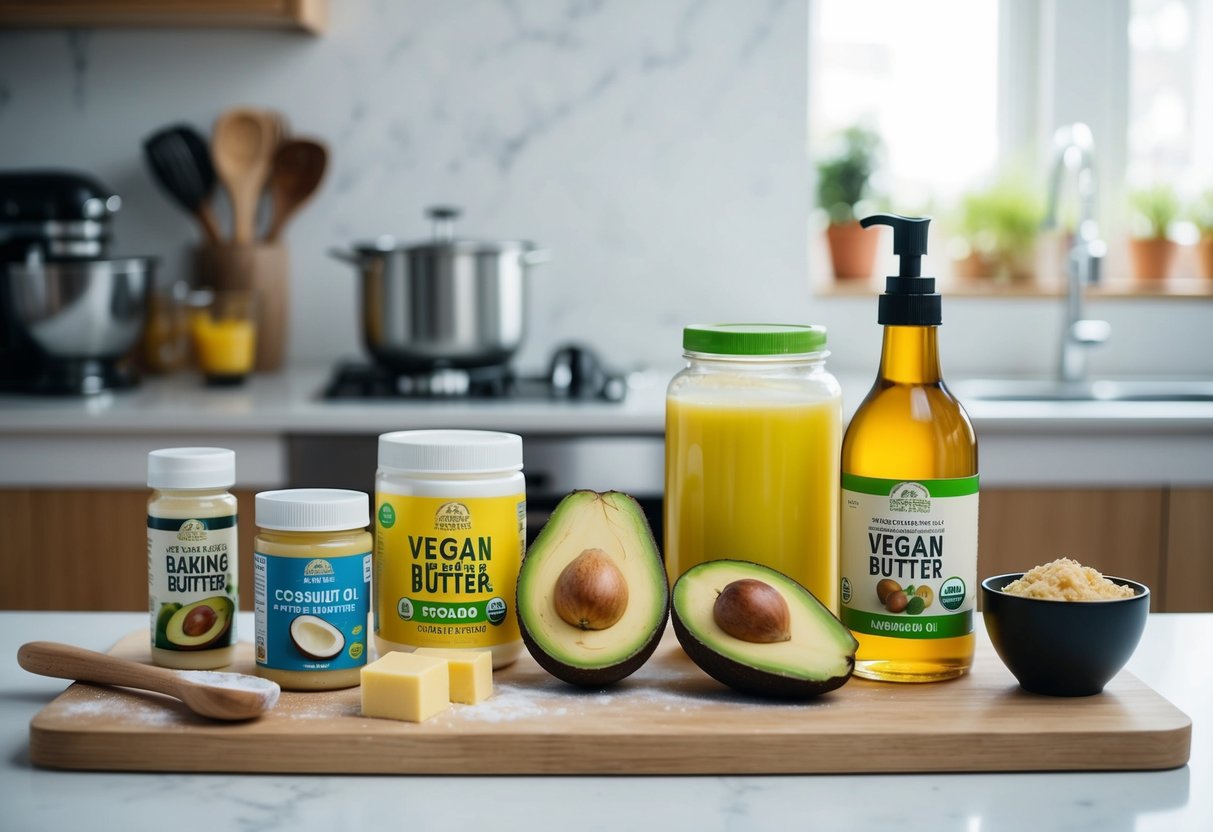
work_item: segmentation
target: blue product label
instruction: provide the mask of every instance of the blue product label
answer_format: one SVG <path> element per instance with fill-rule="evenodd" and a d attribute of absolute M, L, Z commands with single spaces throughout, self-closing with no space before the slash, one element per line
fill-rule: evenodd
<path fill-rule="evenodd" d="M 275 556 L 254 552 L 254 569 L 256 631 L 255 636 L 256 661 L 259 666 L 286 671 L 316 671 L 358 668 L 366 665 L 370 581 L 372 553 L 313 559 Z"/>

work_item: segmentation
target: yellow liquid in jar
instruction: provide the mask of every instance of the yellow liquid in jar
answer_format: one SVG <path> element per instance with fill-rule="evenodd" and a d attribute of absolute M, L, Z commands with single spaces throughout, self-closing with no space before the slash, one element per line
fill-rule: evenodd
<path fill-rule="evenodd" d="M 255 328 L 252 320 L 230 318 L 216 319 L 203 312 L 194 312 L 191 316 L 190 325 L 199 368 L 206 374 L 220 376 L 242 376 L 252 371 L 255 355 Z"/>
<path fill-rule="evenodd" d="M 836 615 L 839 607 L 838 566 L 840 399 L 789 399 L 757 406 L 722 397 L 671 397 L 666 405 L 665 560 L 671 585 L 686 569 L 705 561 L 728 558 L 755 562 L 774 568 L 801 583 Z"/>
<path fill-rule="evenodd" d="M 890 326 L 886 328 L 880 377 L 850 422 L 842 448 L 842 471 L 861 476 L 897 479 L 941 479 L 977 475 L 977 443 L 967 415 L 942 382 L 939 371 L 935 328 Z M 961 676 L 970 669 L 976 640 L 972 633 L 952 638 L 924 639 L 887 637 L 851 631 L 859 642 L 854 675 L 882 681 L 920 682 L 935 681 Z"/>

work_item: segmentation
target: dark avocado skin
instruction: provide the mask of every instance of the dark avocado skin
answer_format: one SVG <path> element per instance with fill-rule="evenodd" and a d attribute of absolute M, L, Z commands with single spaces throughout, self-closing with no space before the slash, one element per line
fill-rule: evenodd
<path fill-rule="evenodd" d="M 854 653 L 847 657 L 846 672 L 842 675 L 820 680 L 798 678 L 754 667 L 723 655 L 697 636 L 683 621 L 678 603 L 671 603 L 671 618 L 676 636 L 684 651 L 697 666 L 717 681 L 738 691 L 759 697 L 784 700 L 806 700 L 836 689 L 848 681 L 854 671 Z M 823 607 L 809 591 L 793 579 L 768 567 L 744 561 L 730 559 L 703 563 L 691 568 L 675 585 L 671 592 L 672 597 L 685 599 L 687 594 L 680 595 L 678 588 L 682 580 L 688 579 L 690 574 L 714 569 L 718 566 L 744 570 L 751 577 L 761 580 L 770 580 L 767 575 L 777 576 L 807 602 L 820 608 L 820 614 L 833 618 L 840 628 L 843 626 L 829 610 Z M 851 643 L 858 646 L 852 636 Z"/>
<path fill-rule="evenodd" d="M 568 684 L 589 689 L 596 689 L 612 685 L 631 675 L 647 661 L 656 649 L 665 630 L 671 607 L 668 583 L 662 588 L 663 605 L 660 616 L 654 623 L 654 628 L 639 649 L 623 661 L 612 665 L 596 668 L 572 666 L 545 652 L 536 642 L 527 628 L 526 617 L 523 613 L 523 593 L 519 591 L 521 584 L 521 577 L 516 587 L 515 600 L 521 637 L 527 650 L 539 666 L 556 678 Z M 633 503 L 636 514 L 643 524 L 644 532 L 652 539 L 651 529 L 643 512 L 633 498 L 622 492 L 608 491 L 598 495 L 605 498 L 624 499 Z M 532 550 L 544 543 L 548 528 L 544 527 L 532 545 Z M 572 492 L 565 498 L 584 493 L 597 493 L 583 489 Z M 659 571 L 664 581 L 665 571 L 662 567 Z"/>
<path fill-rule="evenodd" d="M 848 681 L 854 668 L 854 658 L 850 658 L 847 674 L 822 681 L 797 679 L 764 672 L 729 659 L 712 650 L 696 638 L 683 624 L 675 610 L 672 615 L 673 629 L 683 649 L 695 664 L 715 680 L 737 691 L 765 698 L 788 700 L 801 700 L 810 699 L 838 688 Z"/>
<path fill-rule="evenodd" d="M 660 622 L 654 634 L 638 651 L 621 663 L 599 668 L 585 668 L 568 665 L 549 655 L 539 648 L 520 619 L 520 630 L 525 646 L 535 660 L 542 668 L 555 677 L 569 684 L 589 689 L 597 689 L 611 685 L 631 675 L 643 665 L 656 649 L 665 626 L 668 610 L 668 602 Z"/>

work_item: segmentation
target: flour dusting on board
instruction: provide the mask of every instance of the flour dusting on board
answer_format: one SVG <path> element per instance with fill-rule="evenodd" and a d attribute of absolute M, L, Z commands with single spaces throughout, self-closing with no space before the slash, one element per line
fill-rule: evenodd
<path fill-rule="evenodd" d="M 71 697 L 66 697 L 58 702 L 58 714 L 69 719 L 79 718 L 86 719 L 101 717 L 151 726 L 165 725 L 177 722 L 183 723 L 189 718 L 175 700 L 146 697 L 113 690 L 99 689 L 77 685 L 73 688 Z"/>

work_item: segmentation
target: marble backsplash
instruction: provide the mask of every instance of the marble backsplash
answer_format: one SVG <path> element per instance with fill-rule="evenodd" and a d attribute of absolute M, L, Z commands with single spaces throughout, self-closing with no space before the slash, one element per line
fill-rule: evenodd
<path fill-rule="evenodd" d="M 285 32 L 220 29 L 0 30 L 0 167 L 65 167 L 88 171 L 125 198 L 116 229 L 119 253 L 160 255 L 166 278 L 186 276 L 197 229 L 155 186 L 141 156 L 141 140 L 162 125 L 184 120 L 208 132 L 217 113 L 236 104 L 282 111 L 295 133 L 322 138 L 334 153 L 324 188 L 287 229 L 293 268 L 292 361 L 327 363 L 360 354 L 357 281 L 352 269 L 328 256 L 328 249 L 386 234 L 417 240 L 431 233 L 424 209 L 438 203 L 462 207 L 461 232 L 469 236 L 531 239 L 551 251 L 552 261 L 536 270 L 528 300 L 529 332 L 518 363 L 537 368 L 559 341 L 582 340 L 609 354 L 614 366 L 677 362 L 683 323 L 717 320 L 817 321 L 831 327 L 832 367 L 871 370 L 880 349 L 874 298 L 815 298 L 810 290 L 811 198 L 807 130 L 808 9 L 802 0 L 665 0 L 649 3 L 596 0 L 405 0 L 332 0 L 330 30 L 316 38 Z M 1062 310 L 1056 300 L 949 300 L 943 341 L 950 372 L 1049 372 Z M 1207 302 L 1116 300 L 1094 305 L 1092 313 L 1113 320 L 1113 341 L 1092 360 L 1097 372 L 1213 372 L 1213 338 Z"/>

